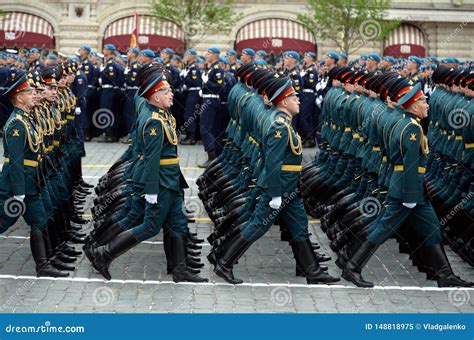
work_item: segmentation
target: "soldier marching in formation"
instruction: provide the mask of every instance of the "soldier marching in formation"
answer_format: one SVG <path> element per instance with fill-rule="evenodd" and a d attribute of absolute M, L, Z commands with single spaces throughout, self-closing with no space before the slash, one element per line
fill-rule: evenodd
<path fill-rule="evenodd" d="M 31 229 L 30 242 L 38 276 L 67 276 L 79 254 L 70 243 L 84 243 L 83 250 L 95 269 L 106 279 L 111 279 L 109 268 L 116 257 L 162 231 L 168 272 L 176 282 L 204 282 L 208 280 L 199 276 L 201 240 L 187 226 L 193 222 L 184 206 L 184 190 L 188 186 L 179 168 L 178 144 L 195 145 L 200 138 L 208 157 L 201 167 L 206 169 L 198 181 L 199 195 L 215 227 L 208 239 L 212 246 L 208 259 L 216 274 L 231 284 L 243 283 L 233 275 L 233 267 L 254 242 L 264 235 L 275 222 L 280 228 L 282 241 L 288 241 L 295 259 L 296 275 L 305 277 L 308 284 L 334 283 L 341 280 L 329 274 L 323 262 L 330 260 L 309 237 L 307 213 L 320 219 L 344 278 L 360 287 L 374 286 L 362 277 L 362 270 L 380 245 L 392 237 L 398 242 L 400 252 L 408 253 L 413 264 L 441 287 L 473 285 L 453 273 L 443 245 L 447 244 L 465 261 L 474 266 L 473 140 L 474 136 L 474 72 L 470 63 L 462 64 L 456 58 L 398 58 L 368 54 L 349 62 L 347 55 L 330 51 L 320 63 L 313 52 L 287 51 L 271 66 L 267 52 L 244 47 L 239 60 L 237 51 L 229 50 L 223 58 L 219 48 L 209 47 L 204 60 L 191 48 L 182 59 L 169 47 L 158 53 L 148 49 L 129 48 L 123 56 L 113 44 L 106 44 L 101 55 L 83 44 L 75 57 L 69 59 L 59 53 L 42 54 L 36 47 L 28 51 L 26 60 L 14 54 L 0 54 L 0 122 L 3 127 L 4 155 L 0 193 L 4 208 L 0 215 L 0 229 L 3 233 L 22 215 Z M 80 225 L 87 223 L 80 208 L 91 186 L 82 180 L 81 157 L 85 156 L 84 142 L 102 134 L 101 142 L 117 142 L 121 136 L 130 146 L 95 187 L 93 230 L 84 240 Z M 314 160 L 302 167 L 303 149 L 318 146 Z"/>

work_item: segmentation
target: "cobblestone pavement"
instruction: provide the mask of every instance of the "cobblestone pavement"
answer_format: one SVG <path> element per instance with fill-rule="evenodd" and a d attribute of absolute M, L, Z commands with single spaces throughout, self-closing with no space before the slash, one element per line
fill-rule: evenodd
<path fill-rule="evenodd" d="M 295 265 L 288 243 L 279 241 L 279 228 L 274 228 L 251 248 L 235 268 L 235 276 L 244 279 L 245 284 L 234 286 L 228 284 L 213 274 L 206 257 L 210 246 L 206 243 L 203 247 L 202 261 L 206 264 L 201 273 L 211 280 L 207 284 L 173 283 L 170 275 L 166 275 L 166 263 L 160 236 L 139 245 L 117 259 L 111 266 L 112 281 L 106 282 L 93 269 L 85 257 L 80 257 L 72 276 L 64 279 L 36 278 L 28 240 L 29 227 L 22 220 L 0 237 L 0 312 L 145 312 L 188 312 L 197 313 L 236 312 L 240 313 L 265 312 L 402 312 L 428 313 L 449 312 L 473 312 L 474 289 L 439 289 L 412 265 L 406 254 L 399 254 L 397 242 L 390 240 L 379 249 L 364 271 L 366 278 L 376 283 L 376 288 L 368 290 L 357 288 L 343 280 L 336 286 L 316 285 L 312 286 L 306 285 L 305 280 L 294 275 Z M 205 158 L 202 146 L 180 147 L 180 159 L 183 172 L 191 187 L 186 193 L 187 205 L 198 211 L 198 222 L 189 226 L 203 239 L 209 234 L 212 226 L 197 196 L 196 179 L 202 171 L 196 165 Z M 127 147 L 122 144 L 108 144 L 86 143 L 87 155 L 83 161 L 83 174 L 87 182 L 96 183 L 99 178 Z M 474 270 L 455 255 L 451 250 L 447 249 L 454 270 L 466 279 L 474 281 Z M 319 227 L 319 221 L 310 218 L 311 237 L 322 245 L 321 251 L 334 256 L 329 247 L 329 241 Z M 332 261 L 327 263 L 331 274 L 340 275 L 340 271 Z M 305 151 L 305 159 L 309 160 L 314 154 L 314 150 Z M 88 200 L 86 212 L 91 208 L 92 196 Z"/>

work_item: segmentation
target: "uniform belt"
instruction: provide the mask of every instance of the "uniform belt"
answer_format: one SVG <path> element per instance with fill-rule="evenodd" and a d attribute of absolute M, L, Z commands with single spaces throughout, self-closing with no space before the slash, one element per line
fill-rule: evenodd
<path fill-rule="evenodd" d="M 23 164 L 26 166 L 32 167 L 36 167 L 38 166 L 38 162 L 33 160 L 24 159 Z M 10 160 L 7 156 L 4 160 L 5 164 L 6 163 L 10 162 Z"/>
<path fill-rule="evenodd" d="M 281 171 L 294 172 L 300 172 L 302 169 L 302 165 L 282 165 L 281 170 Z"/>
<path fill-rule="evenodd" d="M 204 94 L 203 93 L 202 98 L 219 98 L 219 95 L 215 94 Z"/>
<path fill-rule="evenodd" d="M 312 89 L 303 89 L 303 92 L 308 93 L 314 93 L 314 90 Z"/>
<path fill-rule="evenodd" d="M 103 88 L 112 88 L 115 86 L 106 84 L 101 86 Z"/>
<path fill-rule="evenodd" d="M 380 147 L 376 146 L 375 145 L 372 149 L 372 151 L 379 151 L 377 152 L 381 151 Z"/>
<path fill-rule="evenodd" d="M 160 165 L 175 165 L 179 164 L 179 158 L 171 158 L 169 159 L 161 159 L 160 161 Z M 142 155 L 140 155 L 139 158 L 140 160 L 144 160 L 144 156 Z"/>
<path fill-rule="evenodd" d="M 95 86 L 91 85 L 86 86 L 89 88 L 95 88 Z"/>
<path fill-rule="evenodd" d="M 460 135 L 456 135 L 455 140 L 463 140 L 463 137 Z"/>
<path fill-rule="evenodd" d="M 394 171 L 399 172 L 404 171 L 404 166 L 402 165 L 395 165 L 394 167 Z M 425 174 L 426 170 L 426 168 L 424 167 L 418 167 L 418 173 L 423 174 Z"/>
<path fill-rule="evenodd" d="M 344 130 L 344 132 L 350 132 L 351 130 L 351 128 L 349 127 L 345 127 Z"/>
<path fill-rule="evenodd" d="M 73 115 L 66 115 L 67 120 L 74 120 L 75 116 Z"/>
<path fill-rule="evenodd" d="M 467 143 L 463 146 L 465 146 L 465 149 L 469 149 L 474 148 L 474 143 Z"/>
<path fill-rule="evenodd" d="M 197 91 L 201 90 L 201 87 L 191 87 L 186 90 L 188 91 Z"/>
<path fill-rule="evenodd" d="M 125 86 L 125 89 L 129 90 L 133 90 L 138 89 L 138 86 Z"/>

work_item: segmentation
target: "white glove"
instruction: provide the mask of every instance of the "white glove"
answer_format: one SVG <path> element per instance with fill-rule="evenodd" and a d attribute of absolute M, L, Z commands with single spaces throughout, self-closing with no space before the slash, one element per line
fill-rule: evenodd
<path fill-rule="evenodd" d="M 199 96 L 202 97 L 202 90 L 199 90 Z"/>
<path fill-rule="evenodd" d="M 269 203 L 269 206 L 273 209 L 279 209 L 281 207 L 282 203 L 282 198 L 280 197 L 273 197 Z"/>
<path fill-rule="evenodd" d="M 418 203 L 402 203 L 403 206 L 409 208 L 409 209 L 413 209 L 417 204 Z"/>
<path fill-rule="evenodd" d="M 76 115 L 80 115 L 81 113 L 81 108 L 80 107 L 76 107 L 75 112 Z"/>
<path fill-rule="evenodd" d="M 318 82 L 317 86 L 316 84 L 316 91 L 318 92 L 321 88 L 321 83 Z"/>
<path fill-rule="evenodd" d="M 318 107 L 321 107 L 321 104 L 323 100 L 322 96 L 318 96 L 316 100 L 316 103 Z"/>
<path fill-rule="evenodd" d="M 187 86 L 185 84 L 182 86 L 182 90 L 185 91 L 187 90 Z"/>
<path fill-rule="evenodd" d="M 209 79 L 209 76 L 207 74 L 203 73 L 201 77 L 202 80 L 205 85 L 208 81 Z"/>
<path fill-rule="evenodd" d="M 157 199 L 158 195 L 156 194 L 145 194 L 145 198 L 146 202 L 150 203 L 151 204 L 157 204 Z"/>
<path fill-rule="evenodd" d="M 25 195 L 14 195 L 14 199 L 18 201 L 23 202 L 25 197 Z"/>
<path fill-rule="evenodd" d="M 300 72 L 300 76 L 303 77 L 306 75 L 306 70 L 305 72 L 304 70 Z"/>

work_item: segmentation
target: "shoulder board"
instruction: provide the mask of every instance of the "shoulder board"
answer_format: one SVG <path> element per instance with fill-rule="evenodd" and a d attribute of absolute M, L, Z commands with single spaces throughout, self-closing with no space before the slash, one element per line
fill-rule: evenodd
<path fill-rule="evenodd" d="M 151 118 L 155 120 L 161 120 L 161 118 L 158 112 L 154 111 L 156 112 L 152 112 L 152 114 Z"/>
<path fill-rule="evenodd" d="M 216 64 L 215 66 L 214 64 L 214 68 L 217 69 L 220 67 Z"/>
<path fill-rule="evenodd" d="M 295 75 L 296 75 L 296 73 L 298 72 L 294 71 L 290 74 Z"/>

